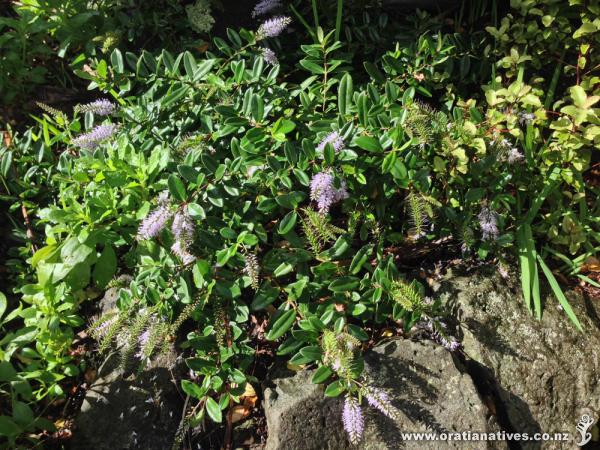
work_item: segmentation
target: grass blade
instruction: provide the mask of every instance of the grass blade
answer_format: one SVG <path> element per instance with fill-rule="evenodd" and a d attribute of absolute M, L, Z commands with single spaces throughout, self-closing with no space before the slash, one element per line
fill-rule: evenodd
<path fill-rule="evenodd" d="M 541 257 L 537 254 L 537 259 L 557 299 L 568 317 L 574 324 L 578 329 L 580 331 L 584 331 L 580 323 L 572 309 L 567 299 L 554 276 L 550 270 Z"/>
<path fill-rule="evenodd" d="M 315 29 L 319 28 L 320 24 L 319 23 L 319 17 L 318 13 L 317 2 L 316 0 L 312 0 L 312 7 L 314 23 Z"/>
<path fill-rule="evenodd" d="M 531 305 L 531 271 L 530 260 L 527 254 L 527 249 L 524 235 L 523 226 L 521 226 L 517 231 L 516 236 L 518 248 L 518 255 L 521 272 L 521 284 L 524 301 L 530 313 L 532 312 Z"/>
<path fill-rule="evenodd" d="M 556 166 L 551 169 L 551 170 L 548 176 L 544 187 L 541 193 L 535 199 L 526 217 L 524 222 L 527 224 L 531 224 L 536 215 L 549 193 L 555 188 L 560 175 L 560 167 Z"/>
<path fill-rule="evenodd" d="M 338 0 L 337 3 L 336 25 L 335 34 L 335 41 L 339 41 L 340 37 L 341 29 L 342 17 L 343 5 L 343 1 L 345 0 Z"/>
<path fill-rule="evenodd" d="M 577 278 L 578 277 L 585 282 L 595 287 L 596 287 L 600 288 L 600 284 L 586 276 L 585 275 L 577 274 Z"/>
<path fill-rule="evenodd" d="M 537 254 L 535 248 L 535 244 L 532 235 L 532 231 L 529 224 L 523 224 L 523 235 L 525 242 L 526 252 L 526 256 L 528 260 L 529 268 L 530 272 L 531 288 L 533 300 L 535 315 L 538 320 L 541 320 L 542 314 L 542 309 L 540 291 L 538 270 L 536 262 L 536 258 Z"/>
<path fill-rule="evenodd" d="M 306 29 L 315 42 L 317 42 L 317 39 L 314 31 L 302 16 L 296 9 L 293 5 L 290 5 L 290 8 L 293 14 Z"/>

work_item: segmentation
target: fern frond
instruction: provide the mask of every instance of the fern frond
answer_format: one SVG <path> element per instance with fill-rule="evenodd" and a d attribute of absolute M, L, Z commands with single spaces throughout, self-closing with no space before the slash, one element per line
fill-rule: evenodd
<path fill-rule="evenodd" d="M 332 224 L 327 216 L 309 208 L 303 210 L 304 214 L 301 217 L 303 230 L 308 241 L 315 255 L 318 255 L 322 250 L 324 245 L 336 239 L 340 235 L 345 233 L 346 231 Z"/>
<path fill-rule="evenodd" d="M 403 280 L 396 280 L 392 282 L 389 294 L 392 299 L 408 311 L 417 311 L 423 308 L 423 298 L 421 293 L 417 286 L 415 280 L 410 284 Z"/>
<path fill-rule="evenodd" d="M 406 201 L 407 211 L 408 209 L 409 222 L 413 227 L 408 231 L 412 238 L 416 240 L 425 234 L 425 227 L 428 222 L 428 211 L 427 213 L 428 206 L 422 196 L 413 192 L 410 192 L 407 197 Z"/>

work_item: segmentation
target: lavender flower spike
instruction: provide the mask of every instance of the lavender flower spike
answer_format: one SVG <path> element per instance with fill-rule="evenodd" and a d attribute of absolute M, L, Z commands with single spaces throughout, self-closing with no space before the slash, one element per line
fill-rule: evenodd
<path fill-rule="evenodd" d="M 343 424 L 345 430 L 352 444 L 358 444 L 361 440 L 364 429 L 364 418 L 360 407 L 355 399 L 351 396 L 347 396 L 344 404 L 342 416 Z"/>
<path fill-rule="evenodd" d="M 513 147 L 508 151 L 507 156 L 507 162 L 510 164 L 514 164 L 523 160 L 524 159 L 524 155 L 520 152 L 518 148 L 514 147 Z"/>
<path fill-rule="evenodd" d="M 261 0 L 256 4 L 252 13 L 252 17 L 257 17 L 257 16 L 266 14 L 274 9 L 282 6 L 280 0 Z"/>
<path fill-rule="evenodd" d="M 373 407 L 377 409 L 385 415 L 393 419 L 397 416 L 397 412 L 395 408 L 391 405 L 389 397 L 387 393 L 377 388 L 371 387 L 366 388 L 365 396 L 369 404 Z"/>
<path fill-rule="evenodd" d="M 323 153 L 325 147 L 328 143 L 332 145 L 336 154 L 342 150 L 344 146 L 344 140 L 337 131 L 333 131 L 326 136 L 319 144 L 317 148 L 317 152 Z"/>
<path fill-rule="evenodd" d="M 115 104 L 106 99 L 100 99 L 90 103 L 83 105 L 77 105 L 76 110 L 83 113 L 90 112 L 102 116 L 107 116 L 113 113 L 115 109 Z"/>
<path fill-rule="evenodd" d="M 277 57 L 274 51 L 269 48 L 263 48 L 262 52 L 262 56 L 265 61 L 269 64 L 274 66 L 279 65 L 279 62 Z"/>
<path fill-rule="evenodd" d="M 483 240 L 493 240 L 497 239 L 499 233 L 497 221 L 498 221 L 498 214 L 495 212 L 487 208 L 482 208 L 478 216 L 479 221 L 483 236 L 482 237 Z"/>
<path fill-rule="evenodd" d="M 117 126 L 113 124 L 107 124 L 103 125 L 99 125 L 93 128 L 90 132 L 83 134 L 72 140 L 72 144 L 79 147 L 88 149 L 93 150 L 98 146 L 100 142 L 109 138 L 116 132 Z"/>
<path fill-rule="evenodd" d="M 140 358 L 138 359 L 143 359 L 144 355 L 144 349 L 149 341 L 150 337 L 150 330 L 146 329 L 138 338 L 139 351 L 136 353 L 136 357 Z"/>
<path fill-rule="evenodd" d="M 192 240 L 194 234 L 195 228 L 193 221 L 189 215 L 186 208 L 177 212 L 174 218 L 172 225 L 172 231 L 174 236 L 177 241 L 180 241 L 186 245 L 188 245 Z"/>
<path fill-rule="evenodd" d="M 172 253 L 179 257 L 184 265 L 186 266 L 192 263 L 196 260 L 196 257 L 189 252 L 184 242 L 178 240 L 172 245 L 171 249 Z"/>
<path fill-rule="evenodd" d="M 157 236 L 164 228 L 172 215 L 167 202 L 160 204 L 158 208 L 151 213 L 142 221 L 138 230 L 137 237 L 138 240 L 148 240 Z"/>
<path fill-rule="evenodd" d="M 259 28 L 257 32 L 257 40 L 263 39 L 267 37 L 277 37 L 291 22 L 291 18 L 286 16 L 279 16 L 268 20 L 263 23 Z"/>
<path fill-rule="evenodd" d="M 338 190 L 334 186 L 334 177 L 332 173 L 328 172 L 322 172 L 313 176 L 310 187 L 311 191 L 310 198 L 317 202 L 319 212 L 325 214 L 329 212 L 331 205 L 340 201 L 348 197 L 344 181 Z"/>

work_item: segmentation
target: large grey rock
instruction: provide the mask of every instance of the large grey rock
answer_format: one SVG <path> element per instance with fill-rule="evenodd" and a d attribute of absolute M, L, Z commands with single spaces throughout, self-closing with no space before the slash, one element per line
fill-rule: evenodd
<path fill-rule="evenodd" d="M 491 270 L 488 274 L 461 276 L 450 274 L 442 284 L 440 294 L 444 302 L 450 306 L 462 330 L 464 353 L 473 360 L 470 364 L 470 372 L 491 385 L 509 427 L 512 431 L 532 433 L 549 433 L 568 432 L 579 438 L 575 427 L 584 413 L 592 416 L 597 422 L 600 417 L 600 339 L 598 306 L 569 291 L 567 296 L 584 329 L 583 333 L 578 332 L 552 297 L 548 296 L 545 300 L 542 321 L 537 321 L 531 316 L 524 305 L 517 276 L 505 280 Z M 544 443 L 542 448 L 573 448 L 573 442 L 568 443 Z M 526 448 L 540 448 L 540 443 L 522 446 Z"/>
<path fill-rule="evenodd" d="M 184 400 L 177 389 L 178 371 L 175 352 L 158 357 L 138 376 L 128 375 L 119 368 L 117 358 L 113 356 L 103 366 L 98 377 L 87 392 L 80 413 L 76 418 L 71 449 L 76 450 L 132 450 L 136 449 L 153 450 L 168 450 L 172 446 L 182 414 Z"/>
<path fill-rule="evenodd" d="M 464 442 L 447 442 L 403 441 L 400 432 L 495 432 L 499 430 L 483 404 L 469 375 L 464 373 L 460 363 L 455 362 L 449 352 L 431 342 L 415 342 L 404 339 L 398 339 L 378 346 L 365 356 L 366 370 L 373 385 L 389 390 L 394 404 L 400 413 L 398 420 L 392 420 L 364 405 L 364 410 L 367 414 L 364 439 L 358 446 L 352 446 L 346 438 L 341 420 L 342 398 L 333 399 L 324 397 L 323 392 L 324 387 L 311 384 L 312 371 L 304 371 L 292 376 L 274 379 L 274 387 L 266 389 L 264 405 L 268 429 L 267 450 L 301 449 L 306 450 L 339 450 L 355 448 L 374 450 L 405 448 L 410 449 L 430 449 L 465 448 Z M 471 442 L 469 449 L 506 448 L 502 443 Z"/>

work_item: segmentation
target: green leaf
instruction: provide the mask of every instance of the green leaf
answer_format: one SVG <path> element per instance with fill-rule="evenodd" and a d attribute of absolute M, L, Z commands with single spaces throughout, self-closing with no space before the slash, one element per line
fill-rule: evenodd
<path fill-rule="evenodd" d="M 572 321 L 579 331 L 583 331 L 582 327 L 567 299 L 554 276 L 542 258 L 538 255 L 536 255 L 541 268 L 547 279 L 557 299 L 570 320 Z"/>
<path fill-rule="evenodd" d="M 256 293 L 254 298 L 250 306 L 252 310 L 256 311 L 257 310 L 263 309 L 274 302 L 278 297 L 280 293 L 279 288 L 273 287 L 269 282 L 265 282 Z"/>
<path fill-rule="evenodd" d="M 280 277 L 288 274 L 292 272 L 294 268 L 294 267 L 291 263 L 283 262 L 273 271 L 275 277 Z"/>
<path fill-rule="evenodd" d="M 328 385 L 325 391 L 325 395 L 329 397 L 336 397 L 343 393 L 345 389 L 344 385 L 341 380 L 338 380 Z"/>
<path fill-rule="evenodd" d="M 197 65 L 194 57 L 189 51 L 185 51 L 183 60 L 184 62 L 184 67 L 189 78 L 193 80 L 195 76 L 195 73 L 197 69 Z"/>
<path fill-rule="evenodd" d="M 5 312 L 7 307 L 7 300 L 5 295 L 1 292 L 0 293 L 0 319 L 1 319 Z"/>
<path fill-rule="evenodd" d="M 380 143 L 378 139 L 370 136 L 361 136 L 356 139 L 355 143 L 362 149 L 366 150 L 370 152 L 375 152 L 380 153 L 384 150 Z"/>
<path fill-rule="evenodd" d="M 169 190 L 172 196 L 176 199 L 182 202 L 185 202 L 187 198 L 186 188 L 180 178 L 176 174 L 171 174 L 168 180 L 168 184 Z"/>
<path fill-rule="evenodd" d="M 359 286 L 360 281 L 358 278 L 354 277 L 347 276 L 343 277 L 337 279 L 330 283 L 328 287 L 331 291 L 336 292 L 348 292 L 354 289 Z"/>
<path fill-rule="evenodd" d="M 112 280 L 117 270 L 117 256 L 112 246 L 107 244 L 104 248 L 99 258 L 94 267 L 92 276 L 98 287 L 103 288 Z"/>
<path fill-rule="evenodd" d="M 343 116 L 347 115 L 349 111 L 352 102 L 353 90 L 353 81 L 351 76 L 348 72 L 341 78 L 338 90 L 338 105 L 339 113 Z"/>
<path fill-rule="evenodd" d="M 284 235 L 291 231 L 294 227 L 296 223 L 297 219 L 297 215 L 296 211 L 290 211 L 282 220 L 279 224 L 278 229 L 278 234 Z"/>
<path fill-rule="evenodd" d="M 200 358 L 187 358 L 185 361 L 187 366 L 194 371 L 207 375 L 213 374 L 217 370 L 215 363 L 211 360 Z M 195 398 L 200 398 L 205 393 L 201 393 L 200 396 Z M 187 386 L 192 390 L 194 390 L 194 388 Z M 194 384 L 196 388 L 197 386 Z"/>
<path fill-rule="evenodd" d="M 26 403 L 19 401 L 13 401 L 13 418 L 15 422 L 23 427 L 31 424 L 34 420 L 34 415 L 32 410 Z"/>
<path fill-rule="evenodd" d="M 363 329 L 356 325 L 350 324 L 348 324 L 348 332 L 353 336 L 362 341 L 368 341 L 369 338 L 367 334 Z"/>
<path fill-rule="evenodd" d="M 183 97 L 184 97 L 187 92 L 190 88 L 190 85 L 185 85 L 173 91 L 167 95 L 162 99 L 161 105 L 163 109 L 167 109 L 173 104 L 178 101 Z"/>
<path fill-rule="evenodd" d="M 0 435 L 10 437 L 18 435 L 22 430 L 12 419 L 7 416 L 0 416 Z"/>
<path fill-rule="evenodd" d="M 322 365 L 315 372 L 311 380 L 313 384 L 319 384 L 324 382 L 333 375 L 333 372 L 328 366 Z"/>
<path fill-rule="evenodd" d="M 271 326 L 270 324 L 270 329 L 266 335 L 267 340 L 276 340 L 282 336 L 291 328 L 294 323 L 296 319 L 296 312 L 294 309 L 290 309 L 279 316 Z"/>
<path fill-rule="evenodd" d="M 206 218 L 206 214 L 202 206 L 201 206 L 196 203 L 189 203 L 187 206 L 188 212 L 190 216 L 194 219 L 199 220 L 203 220 Z"/>
<path fill-rule="evenodd" d="M 384 83 L 386 80 L 385 76 L 382 73 L 376 66 L 376 65 L 368 61 L 363 62 L 365 69 L 370 76 L 376 81 L 380 83 Z"/>
<path fill-rule="evenodd" d="M 360 124 L 364 127 L 368 127 L 368 120 L 367 99 L 367 95 L 365 92 L 361 92 L 357 98 L 357 107 L 359 120 Z"/>
<path fill-rule="evenodd" d="M 310 362 L 320 360 L 322 356 L 322 351 L 320 347 L 318 346 L 308 346 L 301 349 L 300 350 L 300 354 L 308 360 L 307 362 Z"/>
<path fill-rule="evenodd" d="M 110 59 L 111 59 L 111 63 L 116 73 L 123 73 L 124 71 L 124 66 L 123 57 L 121 51 L 117 48 L 115 48 L 111 54 Z"/>
<path fill-rule="evenodd" d="M 300 65 L 307 70 L 315 74 L 324 74 L 324 70 L 322 67 L 315 63 L 311 61 L 305 59 L 300 61 Z"/>
<path fill-rule="evenodd" d="M 327 143 L 325 146 L 323 153 L 324 159 L 327 165 L 332 166 L 335 160 L 335 151 L 333 146 L 331 143 Z"/>
<path fill-rule="evenodd" d="M 0 364 L 0 382 L 8 382 L 17 380 L 17 373 L 10 362 L 2 361 Z"/>
<path fill-rule="evenodd" d="M 586 101 L 587 97 L 587 95 L 583 87 L 582 87 L 578 85 L 570 87 L 571 97 L 573 100 L 574 104 L 578 107 L 583 107 Z"/>
<path fill-rule="evenodd" d="M 573 39 L 577 39 L 587 34 L 594 33 L 598 30 L 597 26 L 593 23 L 589 22 L 586 22 L 581 25 L 573 34 Z"/>
<path fill-rule="evenodd" d="M 210 397 L 207 397 L 206 402 L 206 409 L 209 416 L 214 422 L 218 423 L 222 423 L 222 414 L 221 409 L 219 405 L 215 400 Z"/>

